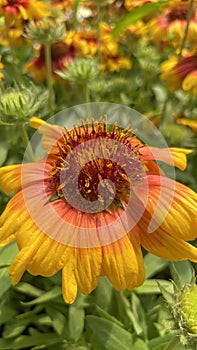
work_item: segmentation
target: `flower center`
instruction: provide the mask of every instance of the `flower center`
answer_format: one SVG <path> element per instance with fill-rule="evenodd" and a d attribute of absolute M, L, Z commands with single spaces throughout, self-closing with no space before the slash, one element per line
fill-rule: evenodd
<path fill-rule="evenodd" d="M 121 130 L 115 124 L 112 126 L 107 126 L 106 121 L 96 122 L 93 121 L 91 126 L 87 123 L 82 122 L 82 125 L 75 127 L 70 131 L 66 130 L 64 134 L 59 140 L 56 146 L 56 150 L 53 150 L 49 155 L 50 163 L 52 160 L 52 168 L 50 172 L 50 178 L 49 187 L 57 194 L 57 199 L 61 198 L 70 203 L 69 199 L 72 199 L 72 206 L 77 207 L 81 196 L 83 199 L 83 205 L 79 210 L 86 211 L 94 207 L 92 212 L 96 212 L 96 203 L 99 203 L 99 211 L 116 206 L 123 209 L 129 200 L 132 187 L 144 179 L 144 174 L 143 165 L 139 157 L 140 142 L 136 140 L 133 132 L 127 129 Z"/>
<path fill-rule="evenodd" d="M 170 11 L 168 15 L 169 22 L 172 22 L 176 20 L 186 20 L 188 12 L 188 5 L 186 4 L 183 5 L 185 6 L 175 8 Z M 193 18 L 195 14 L 193 10 L 192 18 Z"/>

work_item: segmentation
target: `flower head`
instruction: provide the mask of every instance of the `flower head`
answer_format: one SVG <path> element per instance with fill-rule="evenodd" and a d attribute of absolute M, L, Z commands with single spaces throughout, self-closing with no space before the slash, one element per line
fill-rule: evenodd
<path fill-rule="evenodd" d="M 195 239 L 196 233 L 197 195 L 190 189 L 164 175 L 155 160 L 171 163 L 183 170 L 186 165 L 186 156 L 190 151 L 182 149 L 159 149 L 142 144 L 136 137 L 132 130 L 119 128 L 116 124 L 108 125 L 105 118 L 99 121 L 83 122 L 70 130 L 47 123 L 37 118 L 31 118 L 31 125 L 39 130 L 42 135 L 43 146 L 47 153 L 46 157 L 37 162 L 0 168 L 0 186 L 6 193 L 16 191 L 1 217 L 0 241 L 1 247 L 16 238 L 20 251 L 9 269 L 13 284 L 17 284 L 26 269 L 33 275 L 51 276 L 62 269 L 62 287 L 64 300 L 70 304 L 76 299 L 77 287 L 87 296 L 96 286 L 100 275 L 106 275 L 117 290 L 132 289 L 142 284 L 145 279 L 141 245 L 154 254 L 173 261 L 185 259 L 197 261 L 197 249 L 184 241 Z"/>
<path fill-rule="evenodd" d="M 73 61 L 76 54 L 76 49 L 74 46 L 72 41 L 68 44 L 64 41 L 63 40 L 51 44 L 51 52 L 52 66 L 53 78 L 57 80 L 57 76 L 55 73 L 56 70 L 61 70 L 61 69 L 66 67 L 68 63 L 68 62 Z M 45 49 L 43 44 L 39 48 L 38 52 L 38 56 L 26 64 L 25 68 L 25 71 L 30 72 L 33 76 L 35 82 L 39 82 L 43 81 L 46 77 L 47 75 L 45 57 Z"/>
<path fill-rule="evenodd" d="M 179 60 L 178 59 L 177 57 L 172 57 L 166 61 L 162 63 L 161 67 L 162 71 L 161 78 L 167 82 L 170 91 L 173 91 L 177 89 L 181 88 L 185 91 L 191 91 L 195 94 L 197 94 L 197 56 L 196 54 L 194 55 L 188 55 L 184 57 Z"/>
<path fill-rule="evenodd" d="M 42 18 L 46 16 L 47 14 L 47 7 L 44 3 L 37 0 L 0 0 L 0 15 L 5 16 L 7 22 L 9 23 L 13 23 L 13 21 L 18 21 L 19 19 L 28 20 L 37 20 Z"/>
<path fill-rule="evenodd" d="M 189 1 L 183 1 L 179 0 L 175 1 L 173 0 L 167 5 L 159 16 L 154 18 L 149 21 L 146 26 L 148 35 L 150 39 L 157 43 L 164 42 L 169 46 L 169 42 L 174 46 L 180 48 L 181 43 L 183 39 L 184 34 L 187 23 L 187 19 L 190 3 Z M 188 28 L 188 40 L 193 42 L 196 40 L 197 20 L 197 14 L 195 9 L 194 9 L 191 17 L 190 24 Z"/>

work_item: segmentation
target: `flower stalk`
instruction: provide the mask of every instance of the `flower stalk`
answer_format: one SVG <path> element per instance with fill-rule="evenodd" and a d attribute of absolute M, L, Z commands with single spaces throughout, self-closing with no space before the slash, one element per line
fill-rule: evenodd
<path fill-rule="evenodd" d="M 22 139 L 24 144 L 26 148 L 26 153 L 28 157 L 29 162 L 30 161 L 34 161 L 34 155 L 29 139 L 28 135 L 23 122 L 18 121 L 17 125 Z"/>
<path fill-rule="evenodd" d="M 183 50 L 185 47 L 187 39 L 189 27 L 191 18 L 192 18 L 192 14 L 193 10 L 194 0 L 191 0 L 189 5 L 189 9 L 188 9 L 186 25 L 183 38 L 179 54 L 179 58 L 183 57 L 182 56 Z"/>
<path fill-rule="evenodd" d="M 53 98 L 54 98 L 53 90 L 52 73 L 52 69 L 51 52 L 51 44 L 48 42 L 47 42 L 44 44 L 45 48 L 45 58 L 46 62 L 47 76 L 47 81 L 49 97 L 48 101 L 49 107 L 50 115 L 53 115 L 54 111 L 54 102 Z"/>

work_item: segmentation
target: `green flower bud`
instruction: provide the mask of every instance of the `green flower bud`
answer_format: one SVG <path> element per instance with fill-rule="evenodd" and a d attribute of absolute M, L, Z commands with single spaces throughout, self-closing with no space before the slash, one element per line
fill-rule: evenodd
<path fill-rule="evenodd" d="M 44 19 L 37 21 L 36 22 L 32 21 L 26 26 L 26 34 L 25 36 L 29 39 L 36 41 L 43 44 L 48 43 L 54 43 L 62 40 L 64 36 L 65 30 L 65 28 L 64 24 L 61 20 L 57 19 L 49 18 L 44 18 Z"/>
<path fill-rule="evenodd" d="M 41 93 L 40 89 L 37 88 L 32 85 L 29 89 L 24 86 L 21 88 L 17 87 L 15 88 L 10 88 L 1 96 L 0 107 L 0 115 L 1 123 L 14 123 L 18 120 L 25 121 L 29 117 L 33 115 L 46 103 L 48 96 L 48 92 Z"/>
<path fill-rule="evenodd" d="M 62 71 L 56 71 L 56 72 L 60 77 L 64 79 L 72 82 L 76 82 L 80 83 L 82 81 L 87 81 L 85 82 L 91 81 L 98 77 L 100 70 L 98 65 L 95 60 L 89 59 L 82 59 L 78 58 L 73 61 L 74 62 L 69 62 L 67 67 L 68 68 Z"/>
<path fill-rule="evenodd" d="M 188 330 L 189 333 L 194 334 L 195 334 L 197 338 L 197 285 L 194 285 L 190 286 L 186 286 L 183 291 L 182 293 L 181 300 L 181 306 L 180 304 L 181 310 L 181 316 L 185 325 L 185 326 Z"/>

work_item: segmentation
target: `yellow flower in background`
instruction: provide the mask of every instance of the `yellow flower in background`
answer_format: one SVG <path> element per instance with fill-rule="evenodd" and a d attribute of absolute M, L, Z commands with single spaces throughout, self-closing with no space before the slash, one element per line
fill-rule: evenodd
<path fill-rule="evenodd" d="M 76 49 L 73 44 L 72 40 L 70 40 L 66 39 L 65 41 L 61 41 L 54 43 L 51 44 L 51 53 L 52 65 L 53 79 L 59 81 L 60 79 L 55 72 L 57 70 L 61 70 L 61 69 L 66 67 L 68 63 L 68 62 L 73 61 L 76 56 Z M 38 56 L 26 64 L 24 68 L 24 71 L 31 73 L 33 77 L 34 81 L 38 83 L 46 79 L 47 74 L 45 58 L 45 52 L 44 47 L 42 44 L 38 49 Z M 68 42 L 69 44 L 65 43 Z"/>
<path fill-rule="evenodd" d="M 103 56 L 101 58 L 101 67 L 104 71 L 117 72 L 121 70 L 122 69 L 131 69 L 132 65 L 131 61 L 126 57 L 120 56 L 118 55 L 113 57 Z"/>
<path fill-rule="evenodd" d="M 40 1 L 36 0 L 14 0 L 16 1 L 8 0 L 0 0 L 0 15 L 5 17 L 7 23 L 8 23 L 12 24 L 20 19 L 27 20 L 33 20 L 40 19 L 46 16 L 47 16 L 48 13 L 46 4 Z"/>
<path fill-rule="evenodd" d="M 74 5 L 74 0 L 50 0 L 50 3 L 52 7 L 65 11 L 66 11 Z"/>
<path fill-rule="evenodd" d="M 164 43 L 168 46 L 171 45 L 175 47 L 180 48 L 182 42 L 186 27 L 187 23 L 187 16 L 189 8 L 190 2 L 188 1 L 183 1 L 179 0 L 175 1 L 174 0 L 169 2 L 166 6 L 162 7 L 158 15 L 153 18 L 147 22 L 146 27 L 146 31 L 148 38 L 156 43 Z M 188 31 L 187 41 L 191 43 L 195 42 L 196 38 L 195 34 L 197 30 L 197 11 L 195 7 L 194 7 Z"/>
<path fill-rule="evenodd" d="M 188 119 L 184 118 L 180 118 L 176 119 L 176 121 L 177 123 L 182 125 L 187 126 L 192 129 L 195 134 L 197 133 L 197 119 L 193 120 Z"/>
<path fill-rule="evenodd" d="M 191 151 L 183 149 L 160 149 L 143 145 L 131 131 L 119 129 L 116 125 L 108 126 L 105 121 L 86 123 L 76 126 L 71 130 L 48 124 L 35 117 L 31 119 L 31 125 L 39 130 L 42 135 L 43 146 L 47 152 L 46 158 L 37 162 L 7 166 L 0 169 L 0 186 L 7 195 L 14 190 L 14 195 L 0 218 L 0 245 L 4 246 L 16 238 L 17 243 L 20 251 L 14 260 L 9 270 L 13 284 L 17 284 L 26 270 L 33 275 L 51 276 L 62 269 L 62 289 L 64 300 L 69 304 L 75 300 L 78 287 L 86 296 L 96 287 L 100 276 L 106 276 L 117 290 L 132 289 L 142 284 L 145 278 L 143 260 L 140 245 L 152 253 L 168 260 L 175 261 L 189 259 L 197 263 L 197 249 L 186 242 L 196 238 L 197 208 L 197 194 L 187 187 L 165 176 L 155 161 L 155 159 L 169 163 L 168 153 L 172 158 L 173 164 L 182 170 L 186 168 L 186 157 Z M 92 153 L 92 142 L 100 148 L 102 155 L 106 150 L 106 146 L 111 144 L 110 153 L 121 158 L 130 154 L 128 173 L 117 163 L 103 157 L 87 161 Z M 82 209 L 78 208 L 77 190 L 73 186 L 73 176 L 76 171 L 76 167 L 69 157 L 72 152 L 77 152 L 81 146 L 82 154 L 76 153 L 77 164 L 85 161 L 85 165 L 80 169 L 77 186 L 85 202 Z M 106 200 L 112 197 L 112 203 L 105 209 L 104 197 L 98 191 L 98 185 L 102 183 L 102 179 L 108 179 L 115 184 L 116 192 L 108 182 Z M 87 209 L 92 207 L 97 202 L 102 210 L 91 212 Z M 155 226 L 153 231 L 149 233 L 149 226 L 152 221 Z M 127 225 L 132 222 L 131 230 L 127 231 Z M 128 212 L 127 209 L 131 199 L 132 205 Z M 52 236 L 46 234 L 46 229 L 51 232 Z M 84 236 L 83 229 L 90 233 Z M 145 193 L 144 180 L 146 184 L 147 194 Z M 67 236 L 70 241 L 63 241 Z M 106 228 L 105 235 L 101 234 Z M 131 185 L 132 191 L 128 190 Z"/>
<path fill-rule="evenodd" d="M 1 61 L 0 63 L 0 79 L 1 81 L 4 77 L 4 75 L 2 71 L 1 71 L 4 67 L 3 63 Z"/>
<path fill-rule="evenodd" d="M 27 41 L 27 39 L 23 36 L 24 32 L 23 24 L 18 22 L 17 26 L 10 26 L 9 31 L 9 35 L 13 46 L 16 47 L 24 45 Z M 8 47 L 9 45 L 9 41 L 7 37 L 7 28 L 4 26 L 0 28 L 0 32 L 2 33 L 1 45 Z"/>
<path fill-rule="evenodd" d="M 128 11 L 130 11 L 137 7 L 140 7 L 146 4 L 156 3 L 159 1 L 155 0 L 124 0 L 124 5 Z"/>
<path fill-rule="evenodd" d="M 177 89 L 181 88 L 185 91 L 190 91 L 194 93 L 196 96 L 197 92 L 197 55 L 189 55 L 188 53 L 188 55 L 184 57 L 179 60 L 178 59 L 177 57 L 172 57 L 168 60 L 164 62 L 161 64 L 161 68 L 162 72 L 161 77 L 162 80 L 166 81 L 167 84 L 170 91 L 173 91 Z"/>

